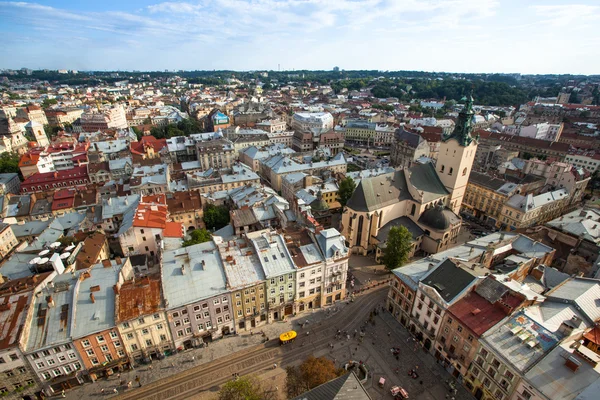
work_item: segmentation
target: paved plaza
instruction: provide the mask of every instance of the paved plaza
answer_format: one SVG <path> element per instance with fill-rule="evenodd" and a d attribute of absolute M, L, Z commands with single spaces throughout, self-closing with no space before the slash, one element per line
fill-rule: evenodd
<path fill-rule="evenodd" d="M 387 288 L 379 289 L 383 285 L 378 283 L 389 279 L 389 273 L 381 266 L 375 265 L 371 258 L 352 256 L 350 262 L 352 272 L 355 277 L 355 291 L 362 291 L 360 297 L 377 307 L 377 314 L 370 323 L 367 316 L 372 309 L 364 309 L 365 315 L 364 320 L 357 320 L 348 328 L 347 335 L 340 339 L 329 333 L 333 327 L 327 325 L 328 319 L 336 316 L 353 314 L 357 304 L 342 302 L 331 307 L 303 314 L 297 317 L 258 328 L 254 332 L 228 336 L 211 343 L 205 348 L 188 350 L 148 365 L 139 366 L 118 376 L 88 384 L 68 392 L 66 397 L 74 400 L 82 398 L 108 398 L 124 392 L 134 396 L 138 385 L 136 376 L 142 385 L 166 379 L 165 384 L 169 383 L 169 378 L 216 360 L 222 360 L 249 351 L 262 343 L 264 339 L 260 332 L 264 330 L 265 336 L 275 340 L 281 333 L 294 329 L 300 334 L 293 346 L 305 346 L 313 349 L 312 355 L 330 357 L 339 368 L 352 359 L 364 363 L 370 373 L 365 385 L 373 399 L 391 399 L 390 388 L 395 385 L 403 386 L 413 399 L 436 400 L 445 400 L 448 392 L 446 380 L 452 379 L 430 354 L 425 353 L 404 328 L 384 308 Z M 278 399 L 285 399 L 285 367 L 300 364 L 304 359 L 296 357 L 286 357 L 285 351 L 277 362 L 279 368 L 260 368 L 252 372 L 268 389 L 278 392 Z M 218 385 L 197 394 L 191 394 L 189 398 L 200 400 L 217 399 Z M 471 395 L 461 389 L 455 399 L 470 399 Z M 407 375 L 410 369 L 418 369 L 419 378 L 413 379 Z M 402 348 L 397 358 L 389 350 L 393 347 Z M 382 376 L 386 381 L 383 388 L 379 387 L 378 382 Z M 365 330 L 364 340 L 359 341 L 361 329 Z M 322 341 L 326 336 L 331 336 L 331 341 Z M 313 341 L 318 340 L 323 344 L 315 345 Z M 303 329 L 299 324 L 308 322 Z M 303 336 L 309 330 L 310 337 Z M 366 291 L 371 285 L 375 288 Z M 131 381 L 131 388 L 126 387 Z"/>

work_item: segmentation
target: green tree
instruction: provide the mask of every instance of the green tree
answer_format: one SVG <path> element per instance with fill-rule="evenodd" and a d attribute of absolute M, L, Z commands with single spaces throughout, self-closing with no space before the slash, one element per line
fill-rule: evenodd
<path fill-rule="evenodd" d="M 307 391 L 338 377 L 346 372 L 342 369 L 337 369 L 332 361 L 325 357 L 316 358 L 310 355 L 299 367 L 286 367 L 286 390 L 288 398 L 296 397 Z"/>
<path fill-rule="evenodd" d="M 183 242 L 183 247 L 185 247 L 206 242 L 211 240 L 211 234 L 205 229 L 195 229 L 197 230 L 193 230 L 190 234 L 190 239 Z"/>
<path fill-rule="evenodd" d="M 133 125 L 132 130 L 136 135 L 138 141 L 142 139 L 143 133 L 140 129 Z"/>
<path fill-rule="evenodd" d="M 19 165 L 20 156 L 16 153 L 2 153 L 0 156 L 0 173 L 20 173 Z"/>
<path fill-rule="evenodd" d="M 274 400 L 276 397 L 276 392 L 263 388 L 255 378 L 249 377 L 241 377 L 229 381 L 222 386 L 218 395 L 218 400 Z"/>
<path fill-rule="evenodd" d="M 344 207 L 352 195 L 356 187 L 356 185 L 352 178 L 347 177 L 341 181 L 339 185 L 339 189 L 338 193 L 340 204 Z"/>
<path fill-rule="evenodd" d="M 55 99 L 51 99 L 47 98 L 43 100 L 41 104 L 42 106 L 42 108 L 47 108 L 58 103 L 59 102 Z"/>
<path fill-rule="evenodd" d="M 386 247 L 384 248 L 382 260 L 384 265 L 390 270 L 400 267 L 408 260 L 408 257 L 412 247 L 412 235 L 405 226 L 397 226 L 390 229 L 386 243 Z"/>
<path fill-rule="evenodd" d="M 221 206 L 216 206 L 212 204 L 208 204 L 204 211 L 204 218 L 205 225 L 207 229 L 216 230 L 220 229 L 228 224 L 230 219 L 229 210 L 227 207 Z"/>

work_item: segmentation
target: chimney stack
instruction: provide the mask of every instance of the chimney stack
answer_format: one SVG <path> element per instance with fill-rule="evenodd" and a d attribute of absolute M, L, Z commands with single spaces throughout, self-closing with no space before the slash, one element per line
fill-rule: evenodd
<path fill-rule="evenodd" d="M 90 299 L 92 303 L 95 303 L 95 298 L 93 293 L 90 293 Z"/>

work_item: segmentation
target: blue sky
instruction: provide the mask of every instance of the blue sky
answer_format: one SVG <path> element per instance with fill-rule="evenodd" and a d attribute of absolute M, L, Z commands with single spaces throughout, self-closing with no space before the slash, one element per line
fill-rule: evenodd
<path fill-rule="evenodd" d="M 153 2 L 134 0 L 58 0 L 40 2 L 0 2 L 0 68 L 35 68 L 97 70 L 232 69 L 237 70 L 280 69 L 330 69 L 334 66 L 347 69 L 411 70 L 469 72 L 569 73 L 600 74 L 600 0 L 428 0 L 217 0 Z"/>

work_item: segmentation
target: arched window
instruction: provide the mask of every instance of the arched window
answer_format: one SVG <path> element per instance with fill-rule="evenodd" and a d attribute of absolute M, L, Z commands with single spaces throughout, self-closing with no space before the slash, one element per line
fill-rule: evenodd
<path fill-rule="evenodd" d="M 412 204 L 411 215 L 413 215 L 414 217 L 416 210 L 416 205 L 414 204 Z"/>
<path fill-rule="evenodd" d="M 362 231 L 363 227 L 364 217 L 361 215 L 359 218 L 358 226 L 357 231 L 357 237 L 356 244 L 360 246 L 360 244 L 362 240 Z"/>
<path fill-rule="evenodd" d="M 453 173 L 453 169 L 452 166 L 449 170 L 449 173 L 447 174 L 452 175 Z"/>
<path fill-rule="evenodd" d="M 467 172 L 467 168 L 464 168 L 462 174 L 462 176 L 466 176 Z"/>
<path fill-rule="evenodd" d="M 444 172 L 445 168 L 444 164 L 443 166 L 442 164 L 440 171 L 442 174 Z"/>

